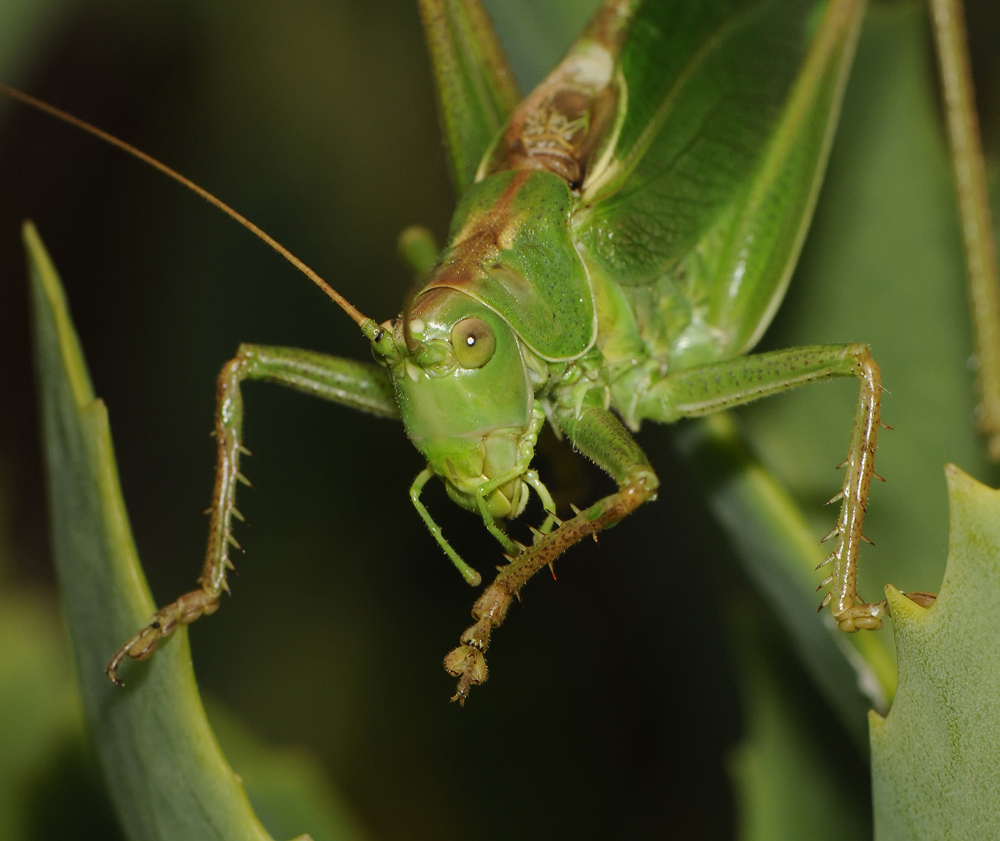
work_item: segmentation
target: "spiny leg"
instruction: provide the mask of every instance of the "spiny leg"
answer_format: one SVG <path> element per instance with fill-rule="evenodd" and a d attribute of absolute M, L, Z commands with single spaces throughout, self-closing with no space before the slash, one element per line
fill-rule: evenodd
<path fill-rule="evenodd" d="M 245 380 L 267 380 L 383 417 L 399 418 L 392 387 L 385 370 L 372 363 L 361 363 L 297 349 L 249 345 L 241 345 L 235 357 L 223 367 L 218 379 L 215 431 L 217 442 L 217 462 L 206 554 L 198 589 L 186 594 L 156 612 L 149 623 L 122 646 L 109 661 L 106 673 L 115 684 L 122 685 L 116 674 L 125 657 L 141 661 L 152 654 L 159 640 L 175 630 L 217 610 L 221 594 L 229 589 L 226 573 L 234 568 L 230 556 L 230 547 L 240 548 L 232 533 L 232 519 L 243 519 L 235 505 L 236 483 L 246 481 L 239 469 L 240 455 L 248 453 L 242 442 L 243 404 L 240 384 Z"/>
<path fill-rule="evenodd" d="M 747 356 L 672 374 L 639 394 L 629 416 L 634 420 L 649 419 L 666 421 L 709 414 L 813 382 L 834 377 L 857 377 L 860 382 L 859 399 L 852 427 L 841 491 L 830 500 L 842 502 L 836 526 L 823 540 L 837 539 L 832 552 L 822 566 L 833 562 L 833 571 L 819 586 L 833 585 L 819 607 L 829 606 L 841 629 L 849 632 L 880 627 L 886 611 L 885 601 L 870 605 L 857 597 L 857 567 L 860 544 L 865 540 L 862 527 L 874 465 L 874 456 L 880 421 L 881 382 L 878 367 L 866 344 L 808 346 Z"/>
<path fill-rule="evenodd" d="M 547 534 L 537 531 L 535 542 L 501 569 L 496 578 L 475 603 L 472 614 L 476 622 L 462 633 L 461 645 L 450 652 L 444 660 L 445 669 L 459 680 L 453 700 L 463 705 L 472 686 L 482 683 L 487 677 L 485 654 L 493 630 L 501 624 L 513 598 L 537 572 L 553 563 L 560 555 L 577 542 L 615 524 L 645 502 L 654 498 L 659 482 L 641 449 L 615 415 L 604 409 L 592 408 L 584 411 L 579 417 L 560 422 L 578 450 L 593 460 L 618 482 L 618 491 L 603 498 Z"/>
<path fill-rule="evenodd" d="M 833 584 L 831 589 L 820 603 L 820 610 L 829 604 L 841 630 L 849 632 L 878 629 L 886 612 L 886 602 L 867 604 L 857 594 L 857 568 L 861 541 L 870 542 L 863 534 L 863 519 L 867 509 L 867 501 L 874 470 L 875 447 L 880 424 L 880 397 L 882 388 L 878 366 L 871 357 L 866 346 L 860 346 L 864 349 L 856 355 L 857 374 L 860 380 L 859 399 L 852 427 L 844 469 L 844 480 L 841 490 L 831 501 L 841 500 L 841 508 L 836 527 L 824 539 L 838 538 L 834 549 L 820 567 L 834 562 L 833 570 L 817 589 Z"/>

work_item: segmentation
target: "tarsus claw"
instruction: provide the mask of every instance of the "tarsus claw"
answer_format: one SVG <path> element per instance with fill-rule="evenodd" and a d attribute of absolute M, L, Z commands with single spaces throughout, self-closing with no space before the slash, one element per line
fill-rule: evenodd
<path fill-rule="evenodd" d="M 116 673 L 125 657 L 135 660 L 144 660 L 152 655 L 160 639 L 173 633 L 179 625 L 187 625 L 204 615 L 210 615 L 219 607 L 219 594 L 203 589 L 186 593 L 173 603 L 157 611 L 150 623 L 127 641 L 113 656 L 106 667 L 106 674 L 114 685 L 125 686 Z"/>

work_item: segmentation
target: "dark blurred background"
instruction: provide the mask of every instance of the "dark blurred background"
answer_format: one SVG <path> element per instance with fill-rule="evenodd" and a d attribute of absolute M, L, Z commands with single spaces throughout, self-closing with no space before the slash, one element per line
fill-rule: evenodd
<path fill-rule="evenodd" d="M 247 387 L 247 472 L 256 489 L 242 492 L 240 506 L 252 525 L 237 529 L 247 553 L 223 610 L 191 632 L 200 685 L 270 743 L 303 745 L 318 757 L 376 838 L 731 838 L 735 818 L 724 764 L 742 729 L 725 603 L 754 603 L 666 434 L 651 428 L 641 438 L 666 485 L 659 502 L 557 564 L 558 582 L 539 575 L 494 641 L 490 679 L 463 710 L 446 702 L 454 686 L 439 664 L 467 623 L 473 595 L 436 547 L 408 502 L 407 488 L 423 465 L 399 427 L 264 384 Z M 100 126 L 170 164 L 239 209 L 311 265 L 364 312 L 380 320 L 396 315 L 411 280 L 396 257 L 396 236 L 404 226 L 421 222 L 443 237 L 453 203 L 417 12 L 412 0 L 158 2 L 140 5 L 108 0 L 27 4 L 10 12 L 1 78 Z M 6 581 L 52 587 L 19 225 L 33 219 L 61 272 L 98 393 L 107 403 L 135 538 L 155 597 L 162 604 L 191 587 L 201 565 L 214 458 L 211 430 L 216 373 L 241 341 L 294 345 L 363 359 L 369 351 L 351 323 L 300 275 L 218 212 L 122 153 L 11 102 L 0 102 L 0 505 Z M 490 3 L 525 89 L 556 61 L 593 3 Z M 502 559 L 478 523 L 433 487 L 426 502 L 457 548 L 485 574 Z M 580 505 L 609 487 L 606 480 L 552 442 L 541 464 Z M 972 3 L 979 48 L 989 55 L 999 27 L 993 2 Z M 839 436 L 820 456 L 830 467 L 839 460 L 852 408 L 846 396 Z M 842 760 L 864 796 L 864 760 L 849 752 Z M 983 63 L 982 99 L 993 101 L 995 68 Z M 821 722 L 830 716 L 808 686 L 798 687 Z M 84 802 L 82 812 L 98 831 L 102 807 Z M 799 667 L 777 653 L 793 684 Z"/>

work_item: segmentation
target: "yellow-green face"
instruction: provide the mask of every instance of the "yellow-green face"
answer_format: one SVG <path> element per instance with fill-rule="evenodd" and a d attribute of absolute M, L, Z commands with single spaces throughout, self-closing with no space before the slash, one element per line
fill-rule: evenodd
<path fill-rule="evenodd" d="M 400 319 L 395 328 L 395 342 L 403 356 L 391 369 L 401 414 L 409 438 L 424 456 L 435 473 L 444 480 L 453 499 L 464 507 L 475 509 L 477 487 L 514 469 L 522 439 L 531 423 L 533 394 L 517 339 L 503 319 L 467 295 L 451 289 L 434 289 L 419 295 L 408 315 L 408 336 Z M 497 517 L 515 516 L 523 507 L 527 494 L 520 480 L 512 480 L 486 498 L 491 511 Z"/>

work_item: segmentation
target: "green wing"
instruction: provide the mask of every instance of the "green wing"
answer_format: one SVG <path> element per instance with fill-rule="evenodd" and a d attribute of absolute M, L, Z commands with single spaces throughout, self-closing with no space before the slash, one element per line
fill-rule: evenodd
<path fill-rule="evenodd" d="M 607 44 L 615 59 L 615 114 L 597 127 L 601 135 L 590 140 L 591 153 L 573 224 L 590 263 L 624 286 L 645 286 L 676 270 L 685 259 L 697 253 L 699 270 L 691 296 L 703 306 L 703 320 L 726 333 L 723 351 L 733 353 L 748 349 L 759 337 L 784 293 L 813 208 L 863 10 L 863 0 L 648 0 L 631 4 L 607 3 L 594 22 L 615 15 L 627 32 L 624 38 L 613 33 Z M 601 29 L 592 24 L 585 37 L 601 36 Z"/>
<path fill-rule="evenodd" d="M 573 191 L 568 231 L 591 273 L 626 287 L 654 287 L 656 296 L 687 299 L 695 321 L 709 329 L 713 354 L 726 357 L 750 348 L 766 326 L 783 295 L 811 215 L 863 9 L 863 0 L 607 0 L 563 60 L 512 113 L 484 156 L 474 177 L 483 185 L 507 170 L 545 171 L 560 177 Z M 585 351 L 593 337 L 591 297 L 583 270 L 551 273 L 545 300 L 530 299 L 486 271 L 458 273 L 436 283 L 464 288 L 504 315 L 527 342 L 545 357 L 565 360 Z M 452 94 L 438 80 L 443 101 L 470 114 L 475 143 L 448 136 L 458 183 L 469 179 L 468 161 L 457 163 L 456 150 L 478 148 L 493 123 L 481 117 L 491 97 L 475 93 L 477 78 L 490 89 L 503 74 L 477 58 Z M 461 55 L 461 27 L 451 28 L 437 26 L 445 55 Z M 554 339 L 551 324 L 580 318 L 579 329 Z M 537 178 L 517 191 L 520 197 L 536 194 Z M 521 246 L 528 227 L 511 216 Z M 478 8 L 471 2 L 453 6 L 440 0 L 441 10 Z M 486 214 L 485 196 L 466 197 Z M 468 214 L 458 213 L 459 228 L 466 227 Z M 551 213 L 561 214 L 555 204 L 543 202 Z M 537 270 L 524 277 L 540 281 Z"/>

